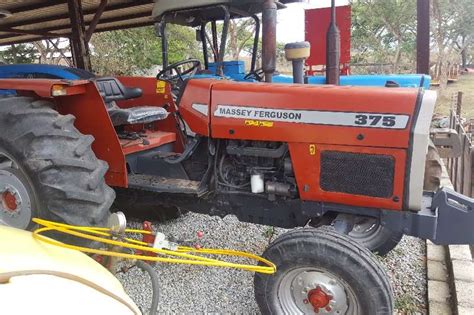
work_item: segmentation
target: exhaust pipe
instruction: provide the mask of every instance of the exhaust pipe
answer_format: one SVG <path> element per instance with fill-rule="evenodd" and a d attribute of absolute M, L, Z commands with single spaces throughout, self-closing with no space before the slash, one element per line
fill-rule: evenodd
<path fill-rule="evenodd" d="M 326 43 L 326 84 L 339 85 L 340 81 L 340 34 L 339 30 L 337 26 L 336 17 L 336 11 L 335 0 L 331 0 L 331 20 L 330 25 L 327 32 Z"/>
<path fill-rule="evenodd" d="M 265 74 L 265 82 L 272 83 L 273 75 L 276 69 L 276 36 L 277 14 L 277 6 L 274 0 L 264 0 L 263 6 L 262 17 L 263 24 L 262 28 L 263 32 L 262 45 L 262 67 Z"/>

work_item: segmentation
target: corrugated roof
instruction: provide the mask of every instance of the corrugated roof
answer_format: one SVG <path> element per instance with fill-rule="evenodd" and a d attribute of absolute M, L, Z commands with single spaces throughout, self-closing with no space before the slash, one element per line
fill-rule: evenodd
<path fill-rule="evenodd" d="M 3 9 L 12 15 L 5 18 L 0 18 L 0 45 L 6 45 L 16 43 L 29 42 L 54 37 L 68 37 L 71 33 L 71 25 L 67 0 L 57 0 L 53 1 L 43 0 L 11 0 L 0 2 L 0 16 Z M 95 31 L 96 32 L 150 25 L 154 23 L 151 17 L 154 0 L 108 0 L 104 11 L 100 19 Z M 100 0 L 82 0 L 81 3 L 84 16 L 84 21 L 87 29 L 94 17 L 102 1 Z"/>

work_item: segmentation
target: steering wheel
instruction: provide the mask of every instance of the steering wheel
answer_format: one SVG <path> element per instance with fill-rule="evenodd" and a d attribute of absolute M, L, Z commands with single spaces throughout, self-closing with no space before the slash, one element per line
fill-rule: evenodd
<path fill-rule="evenodd" d="M 244 80 L 248 80 L 253 79 L 260 82 L 263 81 L 265 73 L 264 75 L 263 67 L 258 69 L 254 70 L 250 72 L 246 75 L 245 74 Z"/>
<path fill-rule="evenodd" d="M 191 74 L 192 77 L 201 66 L 201 62 L 196 59 L 187 59 L 189 60 L 180 61 L 167 66 L 157 74 L 157 79 L 160 80 L 169 81 L 176 84 L 177 82 L 184 83 L 184 76 Z M 180 70 L 180 68 L 190 63 L 190 67 L 183 71 Z"/>

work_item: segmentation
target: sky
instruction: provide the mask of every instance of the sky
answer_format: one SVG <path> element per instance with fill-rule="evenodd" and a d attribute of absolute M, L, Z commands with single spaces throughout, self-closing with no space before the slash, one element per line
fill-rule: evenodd
<path fill-rule="evenodd" d="M 286 43 L 300 41 L 304 40 L 304 9 L 330 7 L 331 3 L 331 0 L 305 0 L 304 3 L 297 3 L 289 4 L 287 9 L 280 10 L 278 13 L 277 38 L 278 42 Z M 347 0 L 336 0 L 336 6 L 347 5 L 349 1 Z"/>

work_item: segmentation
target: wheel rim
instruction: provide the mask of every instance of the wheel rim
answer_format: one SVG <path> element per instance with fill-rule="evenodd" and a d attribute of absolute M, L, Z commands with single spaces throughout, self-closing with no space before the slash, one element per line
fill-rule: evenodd
<path fill-rule="evenodd" d="M 30 223 L 32 216 L 31 202 L 26 185 L 22 181 L 12 170 L 19 170 L 18 165 L 4 153 L 0 151 L 0 224 L 14 227 L 22 229 L 26 229 Z"/>
<path fill-rule="evenodd" d="M 344 281 L 332 273 L 324 270 L 310 267 L 296 268 L 283 276 L 278 288 L 278 298 L 281 306 L 285 314 L 334 314 L 338 315 L 349 314 L 360 314 L 360 304 L 350 286 Z"/>
<path fill-rule="evenodd" d="M 376 218 L 364 218 L 355 224 L 352 230 L 348 235 L 352 238 L 361 241 L 361 240 L 366 241 L 371 239 L 379 233 L 382 228 L 380 221 Z"/>

